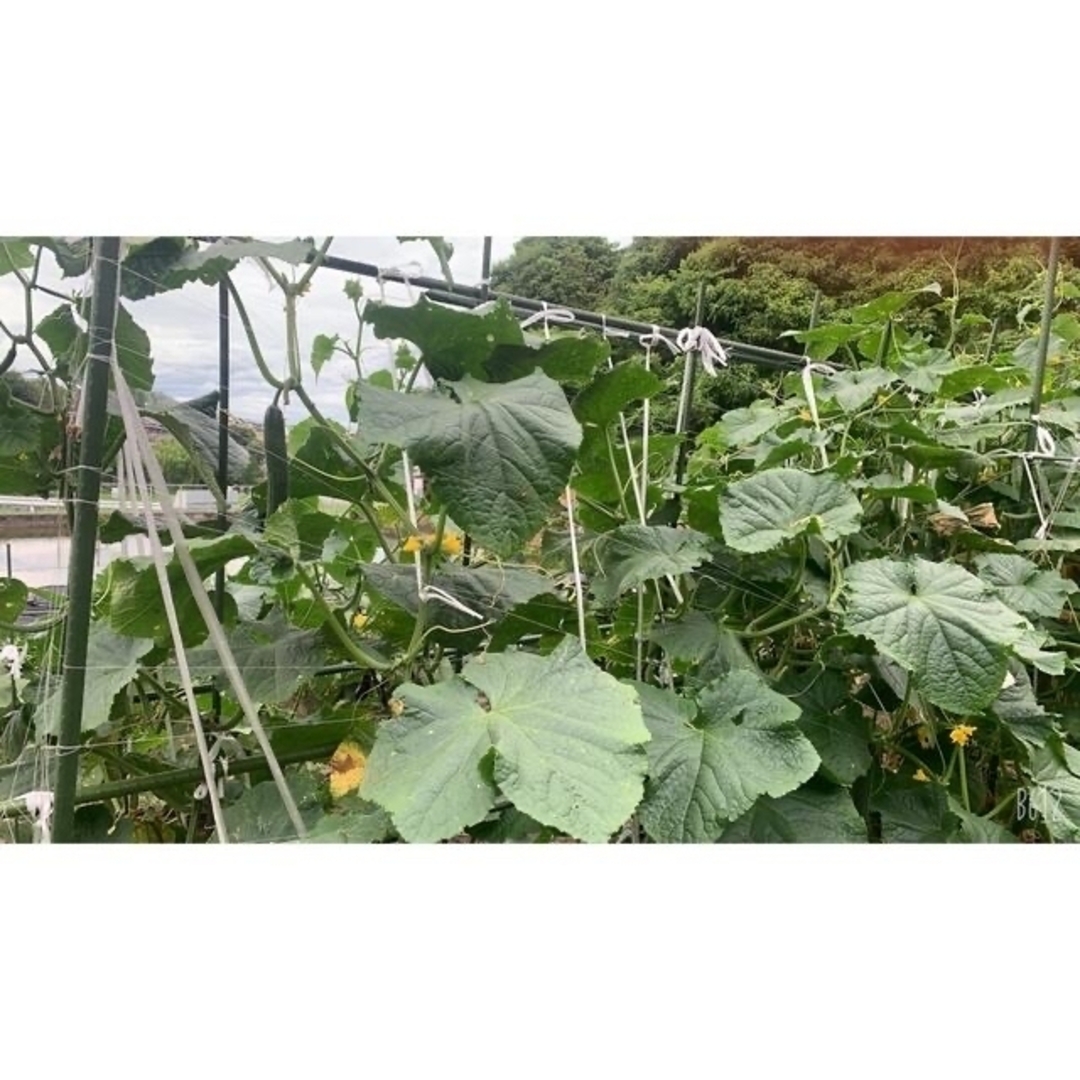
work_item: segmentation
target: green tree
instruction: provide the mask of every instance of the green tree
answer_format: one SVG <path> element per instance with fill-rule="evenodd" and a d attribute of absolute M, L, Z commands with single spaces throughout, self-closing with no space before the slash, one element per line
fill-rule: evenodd
<path fill-rule="evenodd" d="M 610 288 L 619 260 L 619 247 L 604 237 L 527 237 L 518 241 L 511 256 L 495 266 L 492 276 L 493 287 L 499 290 L 535 299 L 591 310 L 603 309 L 609 299 Z"/>

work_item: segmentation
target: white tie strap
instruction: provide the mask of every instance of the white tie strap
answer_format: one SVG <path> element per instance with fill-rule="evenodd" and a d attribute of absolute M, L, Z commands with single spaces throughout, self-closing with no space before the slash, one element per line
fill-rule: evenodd
<path fill-rule="evenodd" d="M 53 809 L 54 797 L 52 791 L 28 791 L 23 797 L 24 804 L 34 823 L 35 836 L 43 843 L 51 843 L 51 820 Z"/>
<path fill-rule="evenodd" d="M 574 312 L 564 308 L 551 308 L 546 302 L 542 302 L 543 306 L 541 310 L 523 320 L 520 324 L 522 330 L 542 321 L 545 339 L 550 339 L 550 323 L 572 323 L 575 319 Z"/>
<path fill-rule="evenodd" d="M 837 374 L 837 369 L 831 365 L 819 362 L 815 362 L 807 358 L 802 370 L 802 384 L 813 424 L 816 430 L 820 433 L 821 427 L 813 381 L 813 374 L 833 375 Z M 828 469 L 829 463 L 827 452 L 823 444 L 820 448 L 823 466 Z"/>
<path fill-rule="evenodd" d="M 639 342 L 646 350 L 647 354 L 651 354 L 651 350 L 654 346 L 665 345 L 670 350 L 673 355 L 678 356 L 682 351 L 678 345 L 663 335 L 660 331 L 659 326 L 654 325 L 651 333 L 639 335 Z"/>
<path fill-rule="evenodd" d="M 712 332 L 701 326 L 683 328 L 677 335 L 676 343 L 682 352 L 698 351 L 705 369 L 709 375 L 715 377 L 717 373 L 716 366 L 727 367 L 729 359 L 727 352 Z"/>

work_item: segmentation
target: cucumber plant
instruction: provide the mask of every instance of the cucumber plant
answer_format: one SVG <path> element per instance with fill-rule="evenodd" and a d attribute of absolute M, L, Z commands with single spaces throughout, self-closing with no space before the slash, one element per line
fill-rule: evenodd
<path fill-rule="evenodd" d="M 207 579 L 225 570 L 224 614 L 238 663 L 289 774 L 311 841 L 952 842 L 1073 841 L 1080 830 L 1074 553 L 1079 552 L 1077 327 L 1070 294 L 1058 298 L 1040 425 L 1055 441 L 1054 454 L 1027 458 L 1034 349 L 1024 323 L 1010 336 L 963 316 L 962 299 L 933 289 L 891 294 L 797 336 L 815 367 L 777 379 L 766 396 L 689 435 L 643 430 L 641 402 L 678 386 L 678 365 L 614 358 L 599 335 L 525 330 L 503 303 L 460 312 L 422 298 L 406 307 L 364 301 L 355 282 L 344 287 L 358 320 L 356 342 L 317 335 L 310 364 L 351 363 L 347 426 L 323 417 L 306 389 L 295 310 L 323 247 L 161 239 L 129 252 L 123 268 L 129 294 L 222 280 L 240 257 L 308 265 L 296 281 L 273 268 L 286 302 L 287 375 L 270 373 L 237 289 L 230 290 L 272 402 L 265 417 L 267 478 L 225 533 L 192 539 L 192 554 Z M 90 649 L 104 661 L 89 680 L 84 732 L 87 838 L 151 836 L 202 841 L 209 835 L 153 566 L 120 558 L 99 575 Z M 222 792 L 232 839 L 284 842 L 296 836 L 236 707 L 197 613 L 179 597 L 188 667 L 224 700 L 216 738 L 231 767 Z M 17 800 L 28 773 L 48 769 L 50 638 L 22 630 L 29 656 L 6 695 L 0 801 Z M 3 395 L 0 383 L 0 490 L 60 484 L 76 432 L 61 414 Z M 70 317 L 55 312 L 24 335 L 44 362 L 55 406 L 71 400 L 85 348 L 72 298 Z M 79 273 L 79 244 L 39 238 L 12 249 L 29 298 L 42 248 Z M 364 331 L 397 346 L 394 370 L 366 374 L 359 358 Z M 950 331 L 943 345 L 908 327 L 908 314 L 939 304 Z M 15 582 L 0 592 L 0 623 L 15 626 L 29 594 Z M 139 404 L 182 425 L 199 422 L 144 388 Z M 127 361 L 150 379 L 149 346 L 129 324 Z M 289 393 L 310 415 L 286 433 L 278 399 Z M 135 809 L 118 796 L 138 776 L 146 786 Z M 108 519 L 103 536 L 140 529 L 139 521 Z"/>

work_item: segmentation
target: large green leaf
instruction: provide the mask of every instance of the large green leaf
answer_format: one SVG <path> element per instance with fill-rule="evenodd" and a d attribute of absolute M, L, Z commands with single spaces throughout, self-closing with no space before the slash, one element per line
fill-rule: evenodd
<path fill-rule="evenodd" d="M 483 622 L 489 626 L 499 620 L 513 608 L 543 594 L 554 594 L 554 586 L 549 578 L 529 568 L 486 565 L 468 567 L 448 565 L 439 569 L 427 583 L 446 593 L 483 617 Z M 415 568 L 411 565 L 381 563 L 363 565 L 366 585 L 414 616 L 419 612 Z M 469 614 L 433 598 L 429 602 L 434 621 L 453 630 L 475 628 L 479 622 Z"/>
<path fill-rule="evenodd" d="M 626 524 L 600 536 L 591 546 L 588 565 L 590 572 L 590 588 L 602 604 L 612 602 L 622 593 L 644 582 L 668 575 L 678 575 L 694 569 L 709 557 L 712 542 L 708 536 L 690 529 Z"/>
<path fill-rule="evenodd" d="M 340 523 L 338 517 L 321 509 L 319 497 L 311 497 L 304 499 L 291 499 L 276 510 L 266 521 L 263 537 L 265 544 L 287 554 L 294 560 L 311 561 L 319 559 L 326 543 Z"/>
<path fill-rule="evenodd" d="M 1010 660 L 1008 670 L 1012 677 L 989 708 L 991 713 L 1002 722 L 1011 734 L 1029 749 L 1043 747 L 1054 731 L 1054 719 L 1036 699 L 1030 678 L 1024 665 L 1016 660 Z"/>
<path fill-rule="evenodd" d="M 43 340 L 49 348 L 60 372 L 65 373 L 76 367 L 85 353 L 87 338 L 85 331 L 79 326 L 74 317 L 72 304 L 59 306 L 43 318 L 35 328 L 35 334 Z"/>
<path fill-rule="evenodd" d="M 946 790 L 939 784 L 889 776 L 883 780 L 879 775 L 873 793 L 869 799 L 869 812 L 879 820 L 882 843 L 942 843 L 954 837 L 960 824 L 959 819 L 950 810 Z"/>
<path fill-rule="evenodd" d="M 31 268 L 34 263 L 34 255 L 27 240 L 20 238 L 10 238 L 0 237 L 0 276 L 6 275 L 14 270 L 22 270 Z"/>
<path fill-rule="evenodd" d="M 854 412 L 860 409 L 870 401 L 882 390 L 888 387 L 897 380 L 898 376 L 894 373 L 877 367 L 860 370 L 851 370 L 841 371 L 827 380 L 817 396 L 822 400 L 834 400 L 846 412 Z"/>
<path fill-rule="evenodd" d="M 289 460 L 289 493 L 292 498 L 305 498 L 311 496 L 325 496 L 358 503 L 368 496 L 370 485 L 367 477 L 355 462 L 346 456 L 331 431 L 321 426 L 313 424 L 305 429 L 300 424 L 290 432 L 290 449 L 293 435 L 306 436 Z"/>
<path fill-rule="evenodd" d="M 787 331 L 780 336 L 790 336 L 806 346 L 806 353 L 812 360 L 827 360 L 843 345 L 855 340 L 867 332 L 867 326 L 839 323 L 818 326 L 804 331 Z"/>
<path fill-rule="evenodd" d="M 800 707 L 801 713 L 798 723 L 821 757 L 821 774 L 836 784 L 849 785 L 869 770 L 872 760 L 869 748 L 870 738 L 869 726 L 858 702 L 852 700 L 849 679 L 840 672 L 814 665 L 804 671 L 788 674 L 776 688 Z"/>
<path fill-rule="evenodd" d="M 852 490 L 832 474 L 812 474 L 790 468 L 778 468 L 765 471 L 731 484 L 720 498 L 721 522 L 725 541 L 731 548 L 748 553 L 768 551 L 799 535 L 809 532 L 820 534 L 827 542 L 859 532 L 862 506 Z"/>
<path fill-rule="evenodd" d="M 330 812 L 318 819 L 310 829 L 304 843 L 379 843 L 391 838 L 394 831 L 390 818 L 381 807 L 358 800 L 358 805 L 343 812 Z"/>
<path fill-rule="evenodd" d="M 855 808 L 850 793 L 842 789 L 819 790 L 804 786 L 778 799 L 764 796 L 756 801 L 752 809 L 729 826 L 719 839 L 725 843 L 865 843 L 867 839 L 866 824 Z"/>
<path fill-rule="evenodd" d="M 188 249 L 177 259 L 176 268 L 183 271 L 199 271 L 214 268 L 223 271 L 231 268 L 243 258 L 264 258 L 280 260 L 292 265 L 302 265 L 314 252 L 314 246 L 307 240 L 295 240 L 279 242 L 227 238 L 215 241 L 200 249 Z"/>
<path fill-rule="evenodd" d="M 113 702 L 118 692 L 128 685 L 137 673 L 140 659 L 153 648 L 153 641 L 143 637 L 122 636 L 114 632 L 102 622 L 92 622 L 88 634 L 87 645 L 86 676 L 82 715 L 82 731 L 96 730 L 108 721 Z M 58 736 L 60 731 L 60 716 L 62 692 L 66 680 L 57 679 L 51 690 L 39 704 L 35 719 L 39 736 Z"/>
<path fill-rule="evenodd" d="M 369 442 L 384 442 L 407 449 L 454 521 L 494 553 L 508 557 L 533 536 L 551 513 L 560 492 L 566 486 L 583 433 L 558 384 L 539 372 L 508 384 L 488 384 L 469 378 L 453 385 L 456 401 L 438 392 L 402 394 L 367 385 L 360 391 L 359 428 Z"/>
<path fill-rule="evenodd" d="M 294 629 L 287 624 L 279 611 L 275 610 L 265 620 L 240 623 L 229 630 L 229 643 L 242 679 L 253 701 L 262 704 L 276 704 L 287 700 L 296 690 L 302 681 L 328 661 L 317 630 Z M 210 642 L 188 651 L 187 658 L 192 678 L 214 677 L 224 689 L 230 685 L 215 647 Z"/>
<path fill-rule="evenodd" d="M 715 432 L 724 448 L 738 448 L 749 445 L 790 418 L 794 411 L 794 406 L 774 405 L 771 401 L 760 399 L 743 408 L 735 409 L 725 413 L 718 425 L 706 430 L 699 438 L 705 440 L 709 432 Z"/>
<path fill-rule="evenodd" d="M 404 338 L 420 348 L 424 365 L 435 379 L 455 381 L 468 376 L 484 381 L 507 382 L 541 369 L 552 378 L 562 381 L 582 381 L 609 356 L 610 347 L 602 337 L 563 333 L 548 340 L 539 335 L 527 335 L 504 300 L 470 311 L 443 306 L 423 296 L 410 308 L 369 301 L 364 310 L 364 321 L 371 325 L 377 338 Z"/>
<path fill-rule="evenodd" d="M 362 797 L 382 805 L 391 815 L 398 831 L 407 842 L 435 842 L 455 836 L 468 826 L 481 821 L 495 803 L 495 785 L 481 769 L 481 762 L 491 749 L 488 715 L 479 703 L 476 688 L 457 678 L 428 687 L 405 684 L 397 692 L 407 708 L 401 717 L 382 724 L 359 791 Z"/>
<path fill-rule="evenodd" d="M 24 582 L 15 578 L 2 578 L 0 582 L 0 623 L 11 625 L 23 613 L 30 592 Z"/>
<path fill-rule="evenodd" d="M 783 796 L 812 777 L 821 762 L 816 750 L 796 725 L 800 708 L 768 687 L 759 676 L 746 670 L 737 670 L 705 687 L 694 701 L 642 683 L 638 686 L 644 717 L 653 739 L 647 746 L 650 767 L 645 799 L 639 815 L 649 836 L 659 842 L 712 842 L 719 838 L 727 823 L 745 814 L 760 795 Z"/>
<path fill-rule="evenodd" d="M 716 618 L 701 611 L 691 610 L 678 619 L 655 626 L 646 632 L 646 639 L 661 646 L 670 660 L 699 663 L 712 653 L 720 642 L 721 632 Z"/>
<path fill-rule="evenodd" d="M 155 566 L 150 556 L 115 560 L 108 566 L 108 623 L 116 632 L 126 636 L 164 639 L 169 637 L 170 630 Z M 255 549 L 251 541 L 239 534 L 232 533 L 209 539 L 194 539 L 187 542 L 192 558 L 203 581 L 233 560 L 252 554 Z M 187 583 L 182 565 L 174 552 L 168 552 L 167 577 L 175 604 L 182 640 L 190 646 L 206 637 L 206 628 Z"/>
<path fill-rule="evenodd" d="M 209 415 L 198 407 L 198 403 L 178 402 L 162 394 L 150 393 L 135 396 L 141 415 L 157 421 L 170 432 L 185 449 L 203 478 L 213 490 L 217 485 L 218 451 L 220 434 L 217 417 L 213 412 Z M 250 458 L 248 451 L 229 434 L 227 438 L 227 465 L 229 477 L 236 478 L 241 476 L 249 466 Z M 119 405 L 110 400 L 110 410 L 119 415 Z"/>
<path fill-rule="evenodd" d="M 1039 749 L 1033 756 L 1031 785 L 1018 796 L 1016 813 L 1029 827 L 1036 823 L 1044 823 L 1051 836 L 1056 840 L 1075 842 L 1080 841 L 1080 752 L 1067 744 Z"/>
<path fill-rule="evenodd" d="M 573 410 L 579 421 L 604 425 L 613 421 L 627 405 L 654 396 L 664 385 L 663 380 L 653 372 L 637 364 L 626 363 L 600 373 L 573 400 Z"/>
<path fill-rule="evenodd" d="M 296 840 L 296 830 L 275 781 L 263 781 L 244 792 L 236 802 L 224 808 L 223 813 L 225 827 L 230 841 L 241 843 L 269 843 Z M 291 770 L 286 777 L 288 787 L 296 803 L 299 814 L 306 827 L 310 828 L 320 821 L 322 814 L 318 801 L 318 784 L 309 774 Z"/>
<path fill-rule="evenodd" d="M 967 843 L 1017 843 L 1017 837 L 995 821 L 980 816 L 966 810 L 960 802 L 951 796 L 948 803 L 951 814 L 960 821 L 960 831 L 950 838 L 952 842 Z"/>
<path fill-rule="evenodd" d="M 1030 616 L 1054 618 L 1060 615 L 1068 597 L 1078 591 L 1078 586 L 1055 570 L 1043 570 L 1022 555 L 992 553 L 976 556 L 975 563 L 981 579 L 987 582 L 1004 603 L 1017 612 Z"/>
<path fill-rule="evenodd" d="M 845 626 L 848 631 L 871 639 L 881 653 L 907 669 L 921 695 L 946 710 L 961 713 L 978 712 L 995 700 L 1003 685 L 1009 648 L 1020 642 L 1028 628 L 1027 621 L 994 598 L 985 584 L 959 566 L 915 558 L 904 561 L 880 559 L 853 564 L 844 574 L 847 592 Z"/>
<path fill-rule="evenodd" d="M 44 495 L 49 493 L 54 481 L 54 467 L 58 466 L 55 453 L 61 443 L 61 420 L 55 415 L 43 415 L 15 397 L 4 379 L 0 377 L 0 494 L 17 495 Z"/>
<path fill-rule="evenodd" d="M 371 326 L 377 339 L 404 338 L 421 348 L 423 364 L 435 379 L 458 380 L 468 374 L 481 379 L 486 378 L 485 364 L 498 344 L 521 345 L 524 339 L 522 330 L 508 305 L 501 303 L 471 311 L 464 311 L 437 304 L 422 296 L 410 308 L 370 301 L 364 307 L 364 321 Z"/>
<path fill-rule="evenodd" d="M 584 841 L 603 842 L 632 814 L 641 796 L 646 759 L 639 746 L 649 738 L 634 691 L 598 669 L 569 638 L 548 657 L 518 653 L 492 655 L 467 662 L 461 676 L 430 686 L 405 685 L 397 691 L 406 708 L 402 716 L 381 726 L 360 794 L 388 809 L 401 836 L 414 843 L 444 840 L 482 820 L 494 804 L 497 787 L 521 812 Z M 490 769 L 481 764 L 493 752 Z"/>
<path fill-rule="evenodd" d="M 42 416 L 14 397 L 7 383 L 0 379 L 0 457 L 15 458 L 22 453 L 34 450 L 40 443 Z"/>
<path fill-rule="evenodd" d="M 148 391 L 153 387 L 154 380 L 150 341 L 145 331 L 138 325 L 123 304 L 118 306 L 114 337 L 117 362 L 130 386 L 134 390 Z"/>

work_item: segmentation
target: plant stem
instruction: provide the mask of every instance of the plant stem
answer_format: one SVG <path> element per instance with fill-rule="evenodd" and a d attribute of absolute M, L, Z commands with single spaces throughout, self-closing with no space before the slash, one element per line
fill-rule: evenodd
<path fill-rule="evenodd" d="M 740 638 L 752 639 L 766 637 L 793 626 L 824 614 L 828 611 L 828 605 L 821 605 L 811 610 L 791 617 L 770 627 L 760 630 L 732 630 L 734 634 Z"/>
<path fill-rule="evenodd" d="M 394 666 L 391 662 L 368 650 L 350 637 L 347 631 L 340 625 L 335 614 L 305 569 L 298 562 L 294 568 L 297 575 L 310 592 L 316 605 L 324 616 L 327 626 L 349 656 L 363 667 L 378 670 L 387 670 Z"/>
<path fill-rule="evenodd" d="M 987 813 L 983 817 L 987 819 L 993 819 L 1002 810 L 1010 806 L 1016 800 L 1018 789 L 1014 789 L 1013 791 L 1002 799 Z"/>
<path fill-rule="evenodd" d="M 322 263 L 329 250 L 334 238 L 333 236 L 327 236 L 324 240 L 297 283 L 293 287 L 299 295 L 305 292 L 314 274 Z"/>
<path fill-rule="evenodd" d="M 1046 285 L 1040 329 L 1040 334 L 1032 383 L 1033 387 L 1029 414 L 1033 417 L 1038 415 L 1041 409 L 1055 296 L 1060 239 L 1055 237 L 1050 242 Z M 1036 437 L 1035 424 L 1029 426 L 1026 449 L 1030 452 L 1036 448 Z"/>
<path fill-rule="evenodd" d="M 291 386 L 312 417 L 320 424 L 338 446 L 363 472 L 381 500 L 391 507 L 396 516 L 403 522 L 409 522 L 409 517 L 406 511 L 393 496 L 377 474 L 341 433 L 324 416 L 302 386 L 297 383 Z"/>
<path fill-rule="evenodd" d="M 265 381 L 279 391 L 284 389 L 284 382 L 276 378 L 269 370 L 255 334 L 246 308 L 230 276 L 226 275 L 223 280 L 240 317 L 255 363 Z"/>
<path fill-rule="evenodd" d="M 960 747 L 958 756 L 959 764 L 959 774 L 962 798 L 964 805 L 966 811 L 971 812 L 970 802 L 967 779 L 966 764 L 966 755 L 963 747 Z"/>
<path fill-rule="evenodd" d="M 609 460 L 616 485 L 620 507 L 624 520 L 629 521 L 630 513 L 625 497 L 621 476 L 618 468 L 610 429 L 605 426 L 605 439 Z"/>

